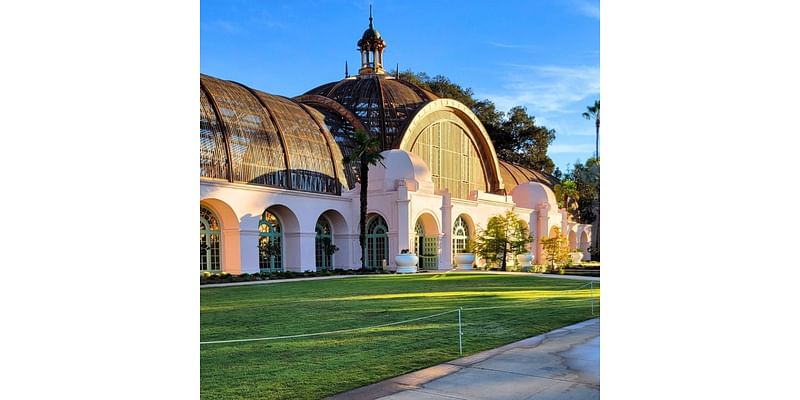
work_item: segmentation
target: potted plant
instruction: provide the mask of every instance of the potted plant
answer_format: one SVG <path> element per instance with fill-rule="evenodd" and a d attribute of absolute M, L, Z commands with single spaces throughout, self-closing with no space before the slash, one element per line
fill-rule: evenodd
<path fill-rule="evenodd" d="M 520 241 L 516 243 L 514 250 L 514 254 L 516 254 L 517 262 L 520 266 L 523 272 L 529 272 L 531 267 L 534 256 L 533 256 L 532 252 L 528 251 L 528 247 L 532 240 L 532 236 L 526 237 L 531 240 L 531 241 Z"/>
<path fill-rule="evenodd" d="M 395 261 L 397 266 L 396 273 L 416 273 L 417 271 L 418 256 L 415 254 L 410 252 L 409 249 L 402 249 L 400 254 L 395 256 Z"/>
<path fill-rule="evenodd" d="M 473 252 L 474 243 L 472 239 L 468 239 L 466 242 L 462 252 L 455 254 L 455 261 L 457 266 L 457 270 L 473 270 L 473 264 L 475 260 L 475 256 Z"/>
<path fill-rule="evenodd" d="M 523 252 L 525 253 L 517 254 L 517 260 L 521 267 L 523 272 L 529 272 L 532 265 L 533 258 L 533 254 L 530 252 Z"/>

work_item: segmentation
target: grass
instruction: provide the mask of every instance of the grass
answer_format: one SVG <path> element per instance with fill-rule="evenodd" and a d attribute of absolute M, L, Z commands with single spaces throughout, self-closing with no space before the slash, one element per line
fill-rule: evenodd
<path fill-rule="evenodd" d="M 463 348 L 465 356 L 591 318 L 590 296 L 599 296 L 598 282 L 593 293 L 587 288 L 568 291 L 588 283 L 584 281 L 503 275 L 465 274 L 419 274 L 404 276 L 393 275 L 220 288 L 201 289 L 201 342 L 279 336 L 329 331 L 377 325 L 426 316 L 461 307 L 466 308 L 505 306 L 500 308 L 463 311 Z M 404 324 L 324 336 L 276 340 L 201 345 L 201 399 L 318 399 L 460 357 L 458 350 L 457 313 L 449 314 Z"/>

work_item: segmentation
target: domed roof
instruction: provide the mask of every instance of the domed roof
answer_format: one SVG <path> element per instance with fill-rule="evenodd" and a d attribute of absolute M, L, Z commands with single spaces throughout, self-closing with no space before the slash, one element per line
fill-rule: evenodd
<path fill-rule="evenodd" d="M 379 39 L 381 39 L 381 35 L 375 28 L 371 26 L 363 32 L 362 38 L 358 41 L 357 45 L 360 47 L 365 43 Z"/>
<path fill-rule="evenodd" d="M 268 94 L 231 81 L 226 81 L 200 74 L 200 127 L 201 157 L 200 172 L 202 177 L 306 191 L 340 194 L 342 188 L 349 188 L 344 172 L 341 152 L 332 135 L 326 128 L 324 122 L 325 117 L 317 110 L 284 97 Z"/>
<path fill-rule="evenodd" d="M 426 104 L 439 98 L 436 95 L 404 80 L 381 74 L 372 74 L 346 78 L 340 81 L 325 84 L 313 89 L 294 99 L 303 103 L 314 103 L 314 96 L 320 96 L 328 98 L 340 104 L 358 118 L 363 125 L 372 135 L 381 139 L 382 150 L 397 148 L 402 138 L 404 128 L 411 117 Z"/>
<path fill-rule="evenodd" d="M 515 203 L 519 206 L 527 208 L 534 209 L 543 204 L 548 204 L 551 210 L 558 210 L 558 205 L 553 190 L 544 184 L 539 182 L 524 182 L 514 187 L 514 188 L 510 193 L 512 196 Z"/>
<path fill-rule="evenodd" d="M 502 160 L 498 160 L 500 165 L 500 171 L 505 187 L 506 193 L 510 194 L 515 186 L 528 182 L 537 182 L 543 184 L 551 189 L 560 182 L 557 178 L 543 172 L 534 170 L 518 165 Z"/>
<path fill-rule="evenodd" d="M 376 187 L 382 183 L 383 185 L 382 191 L 391 191 L 396 190 L 396 186 L 400 180 L 407 185 L 413 185 L 415 191 L 422 187 L 427 189 L 429 192 L 433 192 L 434 188 L 430 170 L 423 160 L 412 153 L 398 149 L 385 151 L 381 153 L 384 157 L 380 165 L 370 168 L 369 173 L 369 179 L 371 187 Z"/>

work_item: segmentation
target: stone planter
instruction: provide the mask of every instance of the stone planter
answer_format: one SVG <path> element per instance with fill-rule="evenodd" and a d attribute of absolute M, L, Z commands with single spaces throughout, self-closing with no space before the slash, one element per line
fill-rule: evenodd
<path fill-rule="evenodd" d="M 533 256 L 531 253 L 525 253 L 517 255 L 517 260 L 518 262 L 521 266 L 523 271 L 524 271 L 528 272 L 532 264 Z"/>
<path fill-rule="evenodd" d="M 400 274 L 403 273 L 416 273 L 417 271 L 418 255 L 411 253 L 405 254 L 399 254 L 395 256 L 395 261 L 397 266 L 396 273 Z"/>
<path fill-rule="evenodd" d="M 570 256 L 573 264 L 576 264 L 580 263 L 583 258 L 583 253 L 581 252 L 573 252 L 569 254 L 571 255 Z"/>
<path fill-rule="evenodd" d="M 457 253 L 455 256 L 455 261 L 457 265 L 457 270 L 473 270 L 473 264 L 475 260 L 475 255 L 471 253 Z"/>

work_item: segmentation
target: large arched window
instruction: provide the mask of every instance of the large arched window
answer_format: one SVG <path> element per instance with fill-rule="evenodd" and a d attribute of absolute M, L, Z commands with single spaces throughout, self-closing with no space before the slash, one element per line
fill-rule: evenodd
<path fill-rule="evenodd" d="M 475 145 L 469 135 L 462 126 L 451 120 L 441 120 L 427 126 L 418 136 L 411 149 L 413 153 L 422 159 L 430 169 L 433 182 L 438 189 L 448 189 L 454 198 L 466 199 L 473 190 L 487 191 L 487 186 L 484 170 Z"/>
<path fill-rule="evenodd" d="M 316 237 L 315 242 L 316 264 L 317 271 L 324 270 L 328 270 L 332 269 L 332 254 L 331 249 L 334 248 L 332 234 L 332 230 L 329 222 L 324 217 L 320 216 L 316 224 Z"/>
<path fill-rule="evenodd" d="M 384 219 L 378 215 L 374 215 L 367 221 L 367 240 L 366 253 L 367 268 L 372 269 L 382 268 L 383 259 L 388 261 L 388 228 Z"/>
<path fill-rule="evenodd" d="M 463 253 L 467 242 L 470 238 L 470 234 L 469 227 L 463 216 L 459 216 L 455 221 L 453 227 L 452 234 L 453 250 L 453 254 Z"/>
<path fill-rule="evenodd" d="M 200 213 L 200 271 L 218 272 L 221 270 L 220 259 L 220 226 L 217 218 L 211 210 L 205 207 L 201 206 Z"/>
<path fill-rule="evenodd" d="M 259 266 L 261 272 L 278 272 L 283 271 L 282 256 L 282 231 L 280 223 L 277 217 L 270 212 L 265 210 L 259 223 Z"/>

